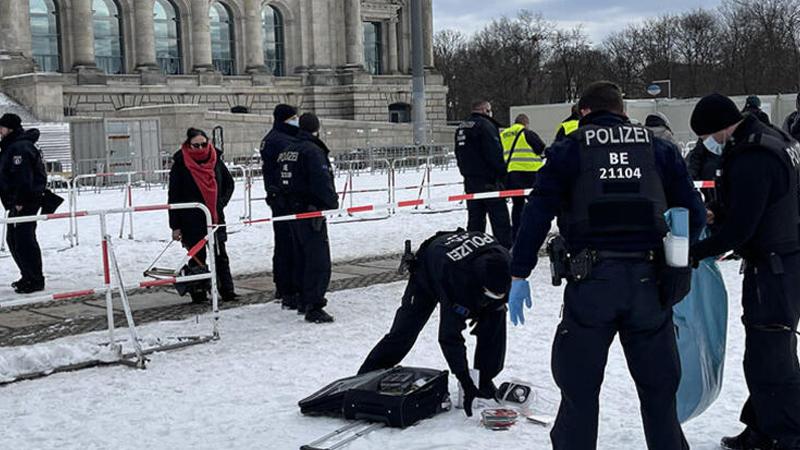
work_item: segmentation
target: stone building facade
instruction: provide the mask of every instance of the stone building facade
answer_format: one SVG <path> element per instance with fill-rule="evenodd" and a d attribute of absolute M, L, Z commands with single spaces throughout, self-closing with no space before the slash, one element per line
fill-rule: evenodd
<path fill-rule="evenodd" d="M 110 117 L 127 108 L 175 104 L 199 104 L 211 111 L 240 112 L 268 115 L 277 102 L 291 103 L 326 118 L 363 121 L 404 122 L 411 119 L 411 37 L 410 0 L 0 0 L 0 89 L 44 120 L 60 120 L 74 116 Z M 432 0 L 423 0 L 428 119 L 434 123 L 445 123 L 445 87 L 433 68 L 432 31 Z"/>

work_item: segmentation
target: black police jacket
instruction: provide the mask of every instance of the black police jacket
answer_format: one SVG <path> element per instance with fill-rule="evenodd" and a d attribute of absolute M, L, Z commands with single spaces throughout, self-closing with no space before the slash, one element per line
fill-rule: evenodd
<path fill-rule="evenodd" d="M 505 179 L 506 173 L 506 166 L 503 147 L 499 135 L 499 125 L 491 117 L 473 112 L 468 119 L 460 123 L 455 135 L 455 152 L 460 173 L 466 180 L 471 179 L 479 180 L 488 185 L 498 183 Z"/>
<path fill-rule="evenodd" d="M 552 218 L 559 216 L 559 229 L 568 228 L 564 222 L 566 208 L 565 199 L 574 198 L 575 184 L 581 174 L 581 143 L 576 137 L 581 135 L 577 131 L 549 147 L 546 165 L 537 173 L 537 183 L 529 197 L 529 201 L 523 214 L 522 224 L 513 248 L 512 275 L 526 279 L 538 262 L 538 253 L 551 228 Z M 689 209 L 691 238 L 696 240 L 705 224 L 705 208 L 688 174 L 685 162 L 676 146 L 662 139 L 653 137 L 652 146 L 655 169 L 662 185 L 667 207 L 683 207 Z M 576 236 L 568 242 L 570 251 L 576 252 L 586 248 L 616 251 L 634 251 L 652 250 L 661 247 L 662 231 L 653 226 L 652 231 L 642 231 L 603 236 Z M 613 113 L 600 111 L 588 115 L 581 120 L 581 127 L 588 125 L 603 127 L 614 127 L 630 122 L 627 118 Z M 636 172 L 619 171 L 615 168 L 614 177 L 639 176 Z M 605 176 L 610 177 L 611 173 L 606 171 Z"/>
<path fill-rule="evenodd" d="M 182 151 L 177 151 L 173 157 L 173 165 L 170 171 L 168 189 L 168 203 L 172 204 L 179 203 L 199 203 L 204 204 L 204 198 L 185 163 Z M 196 242 L 207 235 L 207 226 L 204 213 L 196 209 L 189 209 L 185 210 L 169 210 L 169 223 L 172 230 L 180 229 L 186 241 Z M 217 161 L 215 167 L 215 173 L 218 191 L 216 208 L 220 225 L 225 223 L 224 209 L 234 194 L 235 183 L 223 160 L 221 151 L 217 150 Z M 224 241 L 227 237 L 226 228 L 222 227 L 217 234 L 218 238 Z"/>
<path fill-rule="evenodd" d="M 6 210 L 12 210 L 15 206 L 32 207 L 38 207 L 47 184 L 47 175 L 40 150 L 35 145 L 40 135 L 39 129 L 32 129 L 25 131 L 21 129 L 13 132 L 0 141 L 0 199 Z"/>
<path fill-rule="evenodd" d="M 300 130 L 296 127 L 285 123 L 275 123 L 272 128 L 266 135 L 261 143 L 260 153 L 262 160 L 262 169 L 267 197 L 267 203 L 272 204 L 276 193 L 279 187 L 279 167 L 276 161 L 278 154 L 294 143 L 298 141 L 297 136 Z"/>
<path fill-rule="evenodd" d="M 717 207 L 713 210 L 717 227 L 715 234 L 691 247 L 691 255 L 697 260 L 735 250 L 746 258 L 762 258 L 771 253 L 789 253 L 800 249 L 800 238 L 798 234 L 800 199 L 798 192 L 798 163 L 800 159 L 800 146 L 786 134 L 774 127 L 765 125 L 754 116 L 747 116 L 734 133 L 724 151 L 721 166 L 721 175 L 717 180 Z"/>
<path fill-rule="evenodd" d="M 447 232 L 441 232 L 424 242 L 415 254 L 415 261 L 411 266 L 411 276 L 406 294 L 430 301 L 437 301 L 440 305 L 440 321 L 439 338 L 440 346 L 452 373 L 462 380 L 468 379 L 468 366 L 464 341 L 462 334 L 468 320 L 477 319 L 477 325 L 473 332 L 481 340 L 481 332 L 496 333 L 498 329 L 491 323 L 483 323 L 483 316 L 491 310 L 505 309 L 506 300 L 494 300 L 484 295 L 475 261 L 477 257 L 488 252 L 495 252 L 510 260 L 508 250 L 501 245 L 491 236 L 485 233 L 458 230 Z"/>
<path fill-rule="evenodd" d="M 338 195 L 335 189 L 332 170 L 329 159 L 329 149 L 320 139 L 304 131 L 300 131 L 297 141 L 278 154 L 276 161 L 279 169 L 279 183 L 278 194 L 287 200 L 288 213 L 298 213 L 336 209 L 339 208 Z"/>

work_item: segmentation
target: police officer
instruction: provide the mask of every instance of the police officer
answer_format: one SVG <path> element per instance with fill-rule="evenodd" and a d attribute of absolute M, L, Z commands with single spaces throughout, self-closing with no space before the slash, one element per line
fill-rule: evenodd
<path fill-rule="evenodd" d="M 800 92 L 796 98 L 796 110 L 789 114 L 785 119 L 782 128 L 785 132 L 791 135 L 795 140 L 800 140 Z"/>
<path fill-rule="evenodd" d="M 9 218 L 36 215 L 40 208 L 47 181 L 47 176 L 40 150 L 35 145 L 39 137 L 39 130 L 33 129 L 25 131 L 22 126 L 20 117 L 15 114 L 4 114 L 0 119 L 0 194 L 0 198 Z M 9 250 L 21 273 L 21 278 L 12 284 L 16 293 L 25 294 L 44 290 L 45 282 L 42 270 L 42 260 L 40 248 L 36 238 L 36 222 L 8 224 L 6 237 Z"/>
<path fill-rule="evenodd" d="M 289 214 L 289 209 L 285 198 L 280 196 L 279 174 L 278 165 L 276 161 L 278 154 L 297 141 L 297 135 L 299 131 L 299 120 L 296 108 L 285 104 L 280 104 L 275 107 L 273 114 L 274 120 L 272 129 L 267 133 L 261 143 L 262 172 L 264 178 L 266 194 L 266 201 L 272 212 L 272 216 L 276 217 Z M 292 309 L 297 309 L 297 303 L 298 287 L 293 284 L 292 277 L 294 263 L 292 259 L 293 251 L 291 247 L 291 240 L 288 222 L 272 222 L 274 234 L 273 265 L 273 273 L 276 290 L 276 298 L 281 299 L 283 308 Z"/>
<path fill-rule="evenodd" d="M 408 284 L 390 330 L 369 354 L 359 370 L 359 375 L 374 370 L 390 368 L 400 363 L 409 352 L 437 305 L 441 305 L 438 339 L 444 356 L 452 373 L 456 376 L 464 391 L 464 406 L 467 417 L 472 415 L 472 400 L 476 398 L 494 398 L 496 390 L 492 380 L 503 370 L 506 347 L 506 321 L 505 317 L 507 294 L 510 286 L 509 253 L 496 239 L 482 232 L 468 232 L 460 229 L 455 231 L 438 233 L 424 242 L 413 256 L 407 255 L 404 259 L 411 274 Z M 470 377 L 463 332 L 469 320 L 476 324 L 471 333 L 478 338 L 474 358 L 474 366 L 479 372 L 478 387 Z"/>
<path fill-rule="evenodd" d="M 708 150 L 722 153 L 721 174 L 717 181 L 717 203 L 713 212 L 717 230 L 715 234 L 691 247 L 691 257 L 698 261 L 733 249 L 745 259 L 742 297 L 745 338 L 744 372 L 750 394 L 739 419 L 747 426 L 739 436 L 722 439 L 722 446 L 731 449 L 800 449 L 800 368 L 798 364 L 796 331 L 800 314 L 800 249 L 798 199 L 798 165 L 800 161 L 800 146 L 784 132 L 763 123 L 754 115 L 742 116 L 729 98 L 718 94 L 712 94 L 700 100 L 691 117 L 692 130 L 702 138 Z"/>
<path fill-rule="evenodd" d="M 578 129 L 579 125 L 580 118 L 580 113 L 578 109 L 578 105 L 576 104 L 572 106 L 570 116 L 560 123 L 555 137 L 553 142 L 556 142 L 562 139 Z"/>
<path fill-rule="evenodd" d="M 329 160 L 329 150 L 317 136 L 320 126 L 319 120 L 315 115 L 308 113 L 299 118 L 300 133 L 296 136 L 300 140 L 278 154 L 277 160 L 280 178 L 280 195 L 286 199 L 289 214 L 296 214 L 334 209 L 338 209 L 338 195 L 334 186 L 333 175 Z M 305 315 L 305 320 L 314 323 L 332 322 L 333 318 L 323 309 L 327 303 L 325 296 L 331 277 L 331 261 L 326 221 L 325 217 L 288 221 L 293 255 L 292 281 L 298 290 L 297 312 Z"/>
<path fill-rule="evenodd" d="M 455 151 L 459 170 L 464 179 L 465 193 L 482 193 L 502 190 L 506 174 L 506 166 L 503 156 L 503 148 L 499 135 L 499 125 L 492 117 L 491 104 L 483 99 L 473 103 L 471 116 L 459 124 L 455 137 Z M 468 218 L 467 230 L 485 232 L 487 213 L 491 223 L 493 234 L 502 245 L 510 248 L 512 240 L 510 219 L 505 199 L 467 200 Z"/>
<path fill-rule="evenodd" d="M 500 135 L 508 172 L 506 184 L 506 189 L 531 189 L 535 182 L 536 173 L 544 164 L 543 154 L 546 146 L 536 133 L 529 129 L 530 121 L 527 115 L 521 114 L 515 118 L 515 123 L 510 127 L 502 131 Z M 518 231 L 523 209 L 525 205 L 525 197 L 512 197 L 512 212 L 511 216 L 512 228 L 512 238 L 516 237 Z"/>
<path fill-rule="evenodd" d="M 613 83 L 602 81 L 588 85 L 579 102 L 581 117 L 580 128 L 549 148 L 547 162 L 537 176 L 537 183 L 525 209 L 522 227 L 515 243 L 511 272 L 514 277 L 509 303 L 512 322 L 524 322 L 522 303 L 531 306 L 530 288 L 526 280 L 537 263 L 537 254 L 550 229 L 552 220 L 556 215 L 566 248 L 568 272 L 560 274 L 567 278 L 562 321 L 558 326 L 552 352 L 552 372 L 563 397 L 551 435 L 554 450 L 596 448 L 600 391 L 609 347 L 618 332 L 640 400 L 648 449 L 676 450 L 688 447 L 677 418 L 676 395 L 680 377 L 680 369 L 670 305 L 678 299 L 660 294 L 662 284 L 667 286 L 659 255 L 666 229 L 663 213 L 669 207 L 684 207 L 690 210 L 692 237 L 698 235 L 705 221 L 705 213 L 699 194 L 695 191 L 677 147 L 653 136 L 650 130 L 631 123 L 625 115 L 621 90 Z"/>

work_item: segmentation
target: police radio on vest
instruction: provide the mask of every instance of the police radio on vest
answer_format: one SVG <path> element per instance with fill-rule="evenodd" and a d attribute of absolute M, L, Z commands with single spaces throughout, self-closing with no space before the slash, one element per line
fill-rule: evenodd
<path fill-rule="evenodd" d="M 647 129 L 640 127 L 622 126 L 613 128 L 602 128 L 590 129 L 585 132 L 586 146 L 614 144 L 649 144 L 651 141 Z"/>

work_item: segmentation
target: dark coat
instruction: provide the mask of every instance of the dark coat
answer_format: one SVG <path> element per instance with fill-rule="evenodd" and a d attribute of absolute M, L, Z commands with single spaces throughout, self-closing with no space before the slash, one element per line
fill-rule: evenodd
<path fill-rule="evenodd" d="M 460 124 L 455 134 L 455 151 L 460 172 L 464 178 L 468 191 L 477 192 L 488 191 L 498 188 L 506 176 L 506 163 L 504 157 L 504 151 L 499 134 L 499 125 L 491 117 L 473 112 L 470 117 Z"/>
<path fill-rule="evenodd" d="M 39 138 L 40 134 L 38 129 L 32 129 L 25 131 L 20 129 L 5 137 L 0 143 L 0 199 L 6 210 L 10 210 L 16 206 L 22 206 L 28 208 L 38 207 L 47 184 L 47 175 L 41 153 L 35 144 Z"/>
<path fill-rule="evenodd" d="M 785 132 L 789 134 L 796 140 L 800 141 L 800 111 L 794 111 L 786 117 L 782 128 Z"/>
<path fill-rule="evenodd" d="M 182 151 L 178 151 L 173 157 L 173 165 L 169 176 L 168 203 L 172 204 L 179 203 L 204 203 L 203 197 L 184 161 Z M 207 226 L 204 214 L 196 209 L 169 210 L 170 229 L 175 230 L 181 230 L 185 242 L 196 242 L 207 235 Z M 233 195 L 235 185 L 233 179 L 222 158 L 222 152 L 217 149 L 216 178 L 218 187 L 217 206 L 218 219 L 220 224 L 225 224 L 224 210 Z M 217 234 L 219 240 L 226 240 L 227 236 L 224 226 Z"/>
<path fill-rule="evenodd" d="M 299 132 L 299 128 L 285 123 L 275 123 L 273 127 L 266 135 L 262 141 L 260 149 L 260 153 L 262 160 L 262 170 L 267 196 L 267 203 L 271 205 L 273 204 L 274 197 L 279 189 L 280 178 L 279 167 L 277 164 L 277 158 L 280 153 L 298 141 L 297 136 Z"/>
<path fill-rule="evenodd" d="M 715 179 L 717 171 L 720 165 L 721 157 L 709 151 L 704 145 L 702 140 L 698 139 L 697 143 L 687 156 L 687 163 L 690 177 L 695 181 L 711 181 Z"/>
<path fill-rule="evenodd" d="M 746 108 L 741 111 L 745 114 L 749 114 L 754 116 L 763 123 L 767 125 L 772 125 L 768 115 L 759 108 Z"/>
<path fill-rule="evenodd" d="M 304 131 L 300 131 L 297 142 L 290 146 L 286 151 L 299 153 L 298 161 L 288 164 L 291 174 L 291 187 L 287 193 L 292 203 L 291 212 L 296 213 L 337 209 L 339 204 L 329 160 L 329 149 L 320 139 Z"/>

